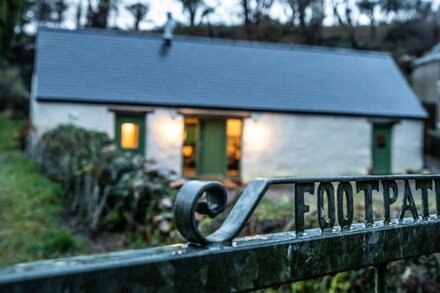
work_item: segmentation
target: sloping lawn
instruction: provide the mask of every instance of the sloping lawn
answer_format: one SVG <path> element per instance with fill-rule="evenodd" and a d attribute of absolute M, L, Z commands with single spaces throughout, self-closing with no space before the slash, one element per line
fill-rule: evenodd
<path fill-rule="evenodd" d="M 58 257 L 80 252 L 84 242 L 80 237 L 76 236 L 67 228 L 62 226 L 60 222 L 62 210 L 62 194 L 59 186 L 40 175 L 36 165 L 25 156 L 18 148 L 18 144 L 14 139 L 22 124 L 16 121 L 11 121 L 0 114 L 0 266 L 14 263 L 30 261 L 38 259 Z"/>

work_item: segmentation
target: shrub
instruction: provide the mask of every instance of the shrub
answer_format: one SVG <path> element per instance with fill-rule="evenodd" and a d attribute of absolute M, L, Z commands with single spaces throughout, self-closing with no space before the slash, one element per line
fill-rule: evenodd
<path fill-rule="evenodd" d="M 111 161 L 114 156 L 114 152 L 110 146 L 111 142 L 105 133 L 90 131 L 70 125 L 62 125 L 46 133 L 42 137 L 36 150 L 34 157 L 41 167 L 43 172 L 49 177 L 54 180 L 61 183 L 66 190 L 73 190 L 76 176 L 86 172 L 90 172 L 92 168 L 98 168 L 107 164 Z"/>
<path fill-rule="evenodd" d="M 173 239 L 176 234 L 172 217 L 174 191 L 169 188 L 169 182 L 176 177 L 174 172 L 160 167 L 152 161 L 148 161 L 141 157 L 122 152 L 115 147 L 105 133 L 90 131 L 70 125 L 62 125 L 43 135 L 38 145 L 33 152 L 33 156 L 38 163 L 42 171 L 50 178 L 62 184 L 69 197 L 67 201 L 70 212 L 76 215 L 79 223 L 91 231 L 96 231 L 100 228 L 113 229 L 127 229 L 141 235 L 148 243 L 157 244 L 169 239 Z"/>

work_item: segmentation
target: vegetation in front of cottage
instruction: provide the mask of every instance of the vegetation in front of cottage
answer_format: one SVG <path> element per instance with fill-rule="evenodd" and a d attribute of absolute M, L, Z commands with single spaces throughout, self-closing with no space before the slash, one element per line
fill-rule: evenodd
<path fill-rule="evenodd" d="M 60 184 L 63 190 L 68 196 L 66 201 L 68 213 L 73 216 L 81 227 L 92 233 L 96 233 L 101 230 L 120 231 L 128 231 L 136 237 L 143 239 L 144 245 L 155 245 L 174 242 L 178 240 L 174 227 L 172 212 L 175 190 L 169 187 L 172 180 L 177 178 L 174 172 L 160 167 L 152 161 L 145 160 L 143 157 L 123 152 L 116 148 L 108 136 L 104 133 L 90 131 L 70 125 L 61 125 L 53 130 L 45 133 L 39 143 L 31 152 L 43 172 L 47 177 Z"/>
<path fill-rule="evenodd" d="M 64 256 L 82 252 L 84 245 L 84 240 L 80 237 L 75 235 L 61 220 L 63 195 L 60 185 L 51 181 L 40 174 L 37 166 L 18 150 L 18 142 L 16 138 L 23 123 L 16 121 L 11 121 L 0 114 L 0 241 L 0 265 L 10 264 L 20 262 Z"/>

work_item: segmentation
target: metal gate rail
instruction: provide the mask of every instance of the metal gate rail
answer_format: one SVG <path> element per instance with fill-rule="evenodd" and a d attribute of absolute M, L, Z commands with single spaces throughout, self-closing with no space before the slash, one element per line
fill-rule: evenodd
<path fill-rule="evenodd" d="M 386 292 L 386 264 L 391 261 L 440 252 L 440 175 L 402 175 L 398 176 L 378 176 L 258 179 L 251 182 L 234 205 L 220 228 L 209 236 L 202 235 L 198 229 L 195 213 L 206 214 L 213 217 L 225 211 L 227 199 L 225 188 L 218 182 L 191 181 L 181 189 L 176 199 L 175 214 L 177 227 L 188 243 L 147 249 L 61 259 L 14 265 L 0 270 L 0 291 L 11 292 L 47 291 L 54 292 L 104 291 L 109 292 L 156 290 L 187 292 L 204 291 L 240 291 L 264 288 L 369 266 L 377 267 L 377 291 Z M 293 184 L 295 199 L 295 231 L 236 238 L 270 186 L 280 184 Z M 304 203 L 307 196 L 316 196 L 319 228 L 305 229 L 305 216 L 310 207 Z M 365 223 L 354 223 L 353 196 L 362 194 L 365 202 Z M 384 220 L 376 221 L 373 212 L 373 199 L 376 195 L 383 197 Z M 401 209 L 398 219 L 390 219 L 390 206 L 400 199 Z M 435 197 L 436 212 L 433 216 L 429 214 L 430 193 Z M 417 206 L 414 196 L 421 197 L 421 205 Z"/>

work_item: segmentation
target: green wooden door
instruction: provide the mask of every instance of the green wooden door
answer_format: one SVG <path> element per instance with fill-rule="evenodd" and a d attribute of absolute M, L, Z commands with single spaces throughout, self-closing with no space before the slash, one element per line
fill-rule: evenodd
<path fill-rule="evenodd" d="M 197 175 L 202 176 L 225 176 L 227 167 L 226 152 L 226 120 L 214 119 L 201 119 L 199 123 L 199 128 L 197 156 L 196 169 L 197 167 Z"/>
<path fill-rule="evenodd" d="M 387 125 L 373 125 L 372 152 L 373 174 L 390 174 L 391 172 L 391 126 Z"/>
<path fill-rule="evenodd" d="M 136 154 L 144 155 L 145 149 L 145 116 L 134 116 L 117 114 L 115 124 L 115 142 L 118 146 L 122 150 Z"/>

